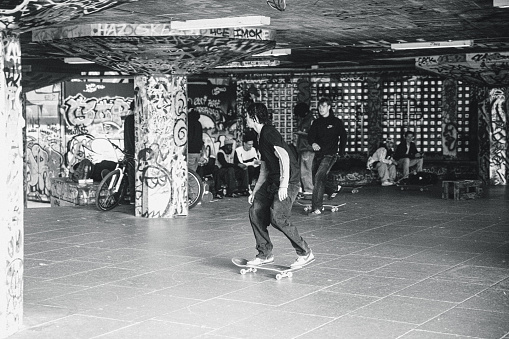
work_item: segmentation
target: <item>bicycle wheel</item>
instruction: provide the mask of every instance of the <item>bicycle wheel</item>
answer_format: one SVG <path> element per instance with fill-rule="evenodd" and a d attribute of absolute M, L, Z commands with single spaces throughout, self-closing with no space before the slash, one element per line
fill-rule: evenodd
<path fill-rule="evenodd" d="M 96 206 L 99 210 L 106 211 L 110 210 L 114 208 L 119 205 L 123 198 L 127 188 L 126 176 L 124 175 L 121 176 L 120 170 L 116 169 L 105 176 L 99 185 L 98 189 L 96 193 Z M 118 192 L 116 189 L 119 180 L 123 180 L 118 187 Z"/>
<path fill-rule="evenodd" d="M 188 169 L 188 199 L 189 203 L 188 208 L 190 209 L 197 205 L 201 201 L 203 194 L 204 190 L 204 186 L 202 181 L 199 175 L 195 171 Z"/>

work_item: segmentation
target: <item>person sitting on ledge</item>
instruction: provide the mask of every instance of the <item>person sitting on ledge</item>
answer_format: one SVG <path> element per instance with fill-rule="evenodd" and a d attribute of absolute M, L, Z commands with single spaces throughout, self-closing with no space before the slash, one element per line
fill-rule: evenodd
<path fill-rule="evenodd" d="M 381 186 L 390 186 L 395 184 L 396 173 L 396 169 L 397 161 L 392 158 L 393 150 L 394 146 L 394 142 L 392 138 L 388 138 L 385 143 L 378 148 L 373 155 L 369 157 L 367 165 L 368 169 L 372 170 L 376 169 L 381 180 Z"/>
<path fill-rule="evenodd" d="M 416 166 L 416 172 L 421 172 L 423 168 L 423 161 L 422 154 L 418 152 L 415 143 L 413 142 L 414 138 L 414 132 L 409 130 L 404 133 L 405 140 L 398 144 L 394 156 L 397 162 L 399 167 L 401 167 L 403 171 L 403 175 L 402 179 L 408 178 L 410 170 L 410 167 Z"/>

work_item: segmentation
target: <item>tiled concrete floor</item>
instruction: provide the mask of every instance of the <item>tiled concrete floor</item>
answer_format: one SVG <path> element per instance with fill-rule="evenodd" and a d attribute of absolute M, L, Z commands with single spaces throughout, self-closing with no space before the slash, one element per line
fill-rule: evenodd
<path fill-rule="evenodd" d="M 241 276 L 229 260 L 235 256 L 252 258 L 255 254 L 253 236 L 248 222 L 246 198 L 226 199 L 195 207 L 187 218 L 167 219 L 143 219 L 132 216 L 133 206 L 122 206 L 110 212 L 99 212 L 90 207 L 26 209 L 25 286 L 24 291 L 25 329 L 9 338 L 63 338 L 354 338 L 402 338 L 406 339 L 443 338 L 509 338 L 509 195 L 504 187 L 491 188 L 482 199 L 466 201 L 441 200 L 439 186 L 429 192 L 401 191 L 394 187 L 368 187 L 355 194 L 342 192 L 335 201 L 347 203 L 339 212 L 307 217 L 300 208 L 294 207 L 294 221 L 318 258 L 311 266 L 296 272 L 291 279 L 275 280 L 273 274 L 262 271 Z M 277 263 L 291 263 L 295 258 L 295 253 L 286 239 L 272 228 Z"/>

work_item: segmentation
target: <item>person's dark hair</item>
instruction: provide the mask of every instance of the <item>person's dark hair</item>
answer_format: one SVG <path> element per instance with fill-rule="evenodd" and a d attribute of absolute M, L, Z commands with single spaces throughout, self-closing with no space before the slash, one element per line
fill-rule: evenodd
<path fill-rule="evenodd" d="M 251 131 L 246 131 L 246 132 L 243 136 L 243 140 L 242 140 L 244 143 L 250 141 L 254 141 L 256 137 L 255 136 L 253 132 Z"/>
<path fill-rule="evenodd" d="M 308 114 L 309 110 L 309 105 L 303 102 L 300 102 L 299 104 L 298 102 L 294 108 L 294 115 L 301 118 L 305 117 Z"/>
<path fill-rule="evenodd" d="M 409 130 L 405 132 L 404 135 L 406 137 L 409 135 L 407 134 L 412 134 L 414 137 L 415 135 L 414 131 L 410 130 Z"/>
<path fill-rule="evenodd" d="M 252 103 L 247 109 L 247 113 L 253 120 L 255 117 L 257 121 L 262 124 L 271 124 L 271 115 L 268 111 L 266 106 L 262 103 Z"/>
<path fill-rule="evenodd" d="M 332 103 L 330 99 L 326 97 L 322 97 L 322 99 L 321 97 L 318 103 L 318 107 L 319 106 L 324 103 L 328 103 L 326 104 L 332 106 Z"/>

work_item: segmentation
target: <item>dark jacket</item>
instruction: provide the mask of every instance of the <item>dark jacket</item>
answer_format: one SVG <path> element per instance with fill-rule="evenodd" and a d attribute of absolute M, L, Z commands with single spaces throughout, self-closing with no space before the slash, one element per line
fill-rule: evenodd
<path fill-rule="evenodd" d="M 315 154 L 320 155 L 333 155 L 338 154 L 343 155 L 345 150 L 347 140 L 347 136 L 343 121 L 331 114 L 327 118 L 320 117 L 313 121 L 308 133 L 308 141 L 310 145 L 317 143 L 321 149 Z"/>
<path fill-rule="evenodd" d="M 394 155 L 394 159 L 397 160 L 404 158 L 408 158 L 412 159 L 415 158 L 415 154 L 418 153 L 415 143 L 413 142 L 410 143 L 410 149 L 408 154 L 406 154 L 407 152 L 407 145 L 406 141 L 402 141 L 397 147 Z"/>
<path fill-rule="evenodd" d="M 188 153 L 201 153 L 202 148 L 204 143 L 203 144 L 202 131 L 202 126 L 199 121 L 200 115 L 197 111 L 191 110 L 188 115 Z"/>
<path fill-rule="evenodd" d="M 314 114 L 310 113 L 298 121 L 297 132 L 298 136 L 297 141 L 297 145 L 296 147 L 298 152 L 301 152 L 308 151 L 312 152 L 313 150 L 311 146 L 308 142 L 307 134 L 314 119 L 313 115 Z"/>

